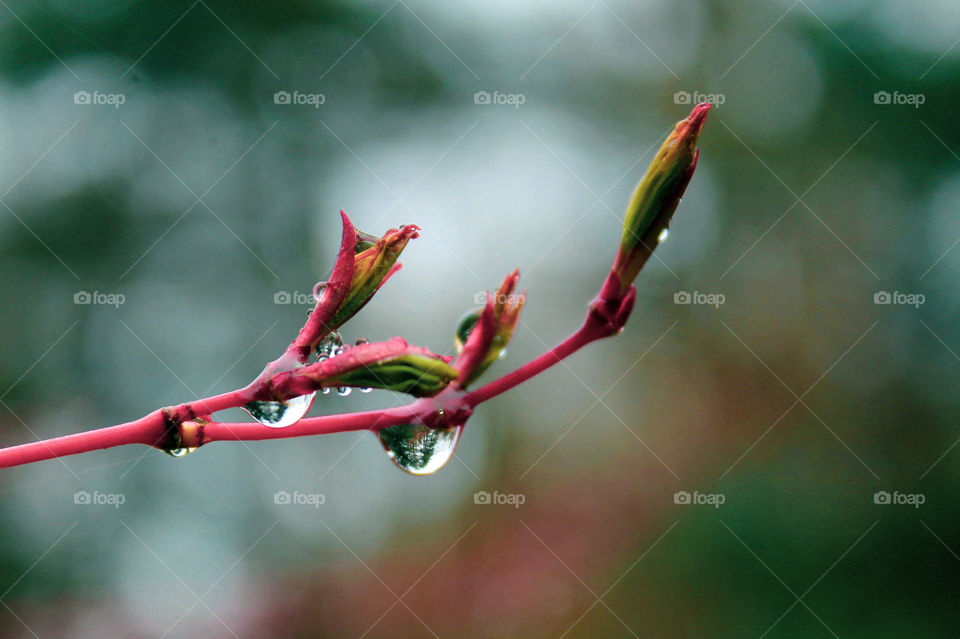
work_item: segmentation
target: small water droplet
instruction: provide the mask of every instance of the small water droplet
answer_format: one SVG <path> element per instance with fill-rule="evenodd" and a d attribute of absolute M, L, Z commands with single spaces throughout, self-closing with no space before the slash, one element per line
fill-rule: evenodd
<path fill-rule="evenodd" d="M 352 387 L 337 387 L 337 394 L 342 397 L 345 397 L 350 395 L 352 391 Z"/>
<path fill-rule="evenodd" d="M 330 395 L 331 391 L 331 387 L 325 387 L 321 389 L 321 394 L 325 396 Z"/>
<path fill-rule="evenodd" d="M 358 389 L 360 392 L 365 394 L 370 393 L 373 391 L 373 387 L 362 387 Z"/>
<path fill-rule="evenodd" d="M 462 352 L 465 344 L 471 332 L 481 316 L 483 309 L 478 308 L 470 311 L 461 317 L 457 325 L 455 336 L 455 343 L 458 353 Z"/>
<path fill-rule="evenodd" d="M 669 236 L 669 230 L 665 227 L 660 233 L 657 238 L 658 244 L 663 242 L 667 240 Z"/>
<path fill-rule="evenodd" d="M 453 455 L 463 429 L 462 424 L 443 428 L 430 428 L 422 424 L 400 424 L 383 429 L 378 432 L 378 438 L 392 461 L 402 470 L 415 475 L 425 475 L 434 473 L 449 461 Z"/>
<path fill-rule="evenodd" d="M 323 290 L 327 285 L 327 281 L 320 281 L 314 285 L 312 293 L 315 300 L 319 301 L 321 295 Z"/>
<path fill-rule="evenodd" d="M 209 420 L 203 417 L 196 417 L 195 419 L 185 421 L 181 424 L 180 431 L 181 435 L 178 434 L 174 443 L 182 445 L 181 434 L 192 438 L 202 437 L 202 428 L 209 423 Z M 177 447 L 163 449 L 163 451 L 175 458 L 183 457 L 199 448 L 197 447 L 175 446 Z"/>
<path fill-rule="evenodd" d="M 338 332 L 331 332 L 316 346 L 315 353 L 319 362 L 324 360 L 342 353 L 342 338 Z"/>
<path fill-rule="evenodd" d="M 164 451 L 171 456 L 176 458 L 180 458 L 185 456 L 193 452 L 198 449 L 195 447 L 185 447 L 181 448 L 177 448 L 171 449 Z"/>
<path fill-rule="evenodd" d="M 357 346 L 369 344 L 369 340 L 365 338 L 357 338 L 359 339 L 355 340 L 355 345 Z"/>

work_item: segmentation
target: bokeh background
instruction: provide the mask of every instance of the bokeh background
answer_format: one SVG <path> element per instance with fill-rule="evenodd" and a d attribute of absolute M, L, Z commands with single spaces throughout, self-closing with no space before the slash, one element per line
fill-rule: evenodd
<path fill-rule="evenodd" d="M 7 445 L 119 423 L 157 408 L 243 385 L 286 345 L 306 316 L 307 304 L 275 304 L 280 291 L 302 300 L 333 263 L 340 207 L 368 232 L 416 222 L 424 232 L 404 253 L 405 268 L 343 332 L 347 339 L 402 336 L 439 352 L 450 352 L 457 319 L 516 266 L 530 294 L 510 353 L 486 378 L 523 363 L 577 327 L 616 250 L 624 203 L 668 130 L 700 98 L 715 102 L 701 141 L 701 163 L 665 242 L 640 276 L 638 305 L 624 335 L 595 345 L 475 412 L 453 461 L 432 477 L 411 477 L 394 468 L 369 432 L 205 448 L 180 460 L 136 446 L 5 470 L 0 475 L 0 635 L 7 637 L 940 637 L 960 634 L 956 605 L 960 559 L 959 447 L 960 317 L 960 147 L 955 88 L 960 77 L 960 12 L 946 0 L 677 1 L 441 2 L 433 0 L 244 3 L 240 2 L 0 2 L 0 440 Z M 403 398 L 378 393 L 317 401 L 314 414 L 394 405 Z M 277 491 L 324 496 L 320 507 L 274 504 Z M 121 506 L 74 503 L 77 491 L 124 496 Z M 522 496 L 523 505 L 476 504 L 477 491 Z"/>

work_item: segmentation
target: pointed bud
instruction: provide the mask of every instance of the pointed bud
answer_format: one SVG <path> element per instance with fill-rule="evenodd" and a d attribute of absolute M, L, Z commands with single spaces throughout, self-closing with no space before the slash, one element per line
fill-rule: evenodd
<path fill-rule="evenodd" d="M 331 324 L 352 288 L 351 283 L 354 279 L 355 263 L 354 253 L 358 235 L 348 216 L 341 210 L 343 228 L 340 248 L 331 276 L 319 294 L 317 304 L 296 338 L 287 349 L 287 355 L 293 357 L 301 363 L 306 362 L 309 356 L 322 339 L 336 327 Z"/>
<path fill-rule="evenodd" d="M 487 294 L 487 302 L 484 308 L 464 318 L 457 330 L 457 348 L 462 352 L 453 366 L 461 372 L 457 382 L 464 387 L 476 380 L 493 362 L 502 357 L 519 321 L 519 315 L 525 302 L 525 292 L 513 293 L 519 278 L 519 272 L 515 271 L 507 276 L 495 295 Z"/>
<path fill-rule="evenodd" d="M 380 238 L 358 231 L 355 246 L 355 267 L 349 291 L 330 323 L 330 329 L 334 330 L 346 322 L 362 308 L 373 296 L 376 292 L 401 266 L 396 262 L 409 240 L 419 237 L 419 228 L 415 225 L 407 225 L 397 229 L 390 229 Z"/>
<path fill-rule="evenodd" d="M 695 169 L 699 152 L 696 146 L 699 135 L 710 107 L 709 103 L 701 103 L 695 107 L 687 118 L 679 122 L 661 147 L 634 193 L 628 206 L 620 248 L 611 275 L 616 277 L 620 297 L 625 293 L 660 240 L 661 234 L 666 230 Z"/>
<path fill-rule="evenodd" d="M 318 300 L 314 309 L 297 337 L 288 349 L 287 353 L 301 363 L 305 363 L 318 344 L 330 333 L 338 328 L 359 311 L 372 297 L 377 290 L 402 266 L 396 261 L 407 243 L 418 236 L 419 228 L 414 225 L 388 230 L 381 238 L 356 230 L 346 214 L 341 210 L 343 225 L 342 240 L 336 263 L 329 280 L 318 285 L 315 290 Z"/>

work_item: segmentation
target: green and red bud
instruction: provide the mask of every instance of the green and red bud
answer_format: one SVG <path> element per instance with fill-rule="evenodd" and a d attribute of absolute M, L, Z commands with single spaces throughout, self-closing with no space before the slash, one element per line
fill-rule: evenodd
<path fill-rule="evenodd" d="M 495 361 L 502 357 L 519 321 L 519 316 L 525 301 L 526 292 L 514 293 L 519 277 L 519 272 L 515 271 L 507 276 L 493 297 L 488 292 L 486 306 L 463 319 L 457 332 L 457 345 L 460 355 L 453 366 L 460 371 L 458 382 L 460 386 L 465 387 L 474 381 Z"/>
<path fill-rule="evenodd" d="M 268 383 L 268 399 L 279 401 L 312 392 L 320 388 L 345 386 L 377 388 L 410 394 L 416 397 L 428 397 L 437 394 L 458 377 L 459 372 L 449 364 L 451 358 L 438 355 L 424 348 L 410 345 L 399 336 L 386 341 L 357 345 L 334 357 L 275 375 Z"/>
<path fill-rule="evenodd" d="M 397 260 L 409 241 L 419 236 L 419 228 L 414 225 L 403 226 L 398 229 L 390 229 L 381 238 L 356 230 L 347 215 L 342 211 L 343 229 L 341 244 L 333 271 L 329 280 L 319 285 L 315 292 L 318 298 L 317 304 L 297 337 L 288 349 L 288 356 L 295 357 L 298 362 L 305 363 L 318 344 L 330 333 L 340 327 L 357 313 L 373 296 L 376 292 L 401 266 Z"/>
<path fill-rule="evenodd" d="M 637 187 L 628 205 L 620 247 L 611 274 L 608 284 L 611 289 L 615 287 L 620 290 L 604 290 L 606 294 L 624 295 L 660 240 L 661 235 L 668 227 L 674 213 L 695 170 L 699 153 L 697 142 L 710 107 L 709 103 L 701 103 L 695 107 L 687 118 L 678 122 L 652 161 L 644 177 Z"/>
<path fill-rule="evenodd" d="M 380 238 L 358 231 L 355 245 L 355 267 L 349 291 L 330 323 L 331 330 L 335 330 L 351 318 L 371 299 L 376 292 L 401 266 L 396 262 L 409 240 L 419 237 L 419 228 L 415 225 L 408 225 L 395 229 L 390 229 Z"/>

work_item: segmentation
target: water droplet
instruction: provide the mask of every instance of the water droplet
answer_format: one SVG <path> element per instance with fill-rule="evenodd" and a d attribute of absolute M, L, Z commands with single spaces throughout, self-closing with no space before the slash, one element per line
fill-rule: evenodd
<path fill-rule="evenodd" d="M 209 423 L 209 419 L 202 417 L 196 417 L 196 419 L 184 421 L 181 426 L 174 442 L 178 446 L 171 448 L 166 448 L 162 450 L 173 457 L 178 458 L 183 457 L 199 448 L 182 446 L 181 436 L 185 435 L 191 438 L 191 441 L 198 437 L 202 437 L 202 428 Z"/>
<path fill-rule="evenodd" d="M 337 387 L 337 394 L 342 397 L 345 397 L 350 395 L 352 391 L 352 387 Z"/>
<path fill-rule="evenodd" d="M 321 394 L 325 396 L 330 394 L 331 392 L 331 388 L 327 387 L 323 387 L 321 391 Z"/>
<path fill-rule="evenodd" d="M 323 290 L 327 285 L 327 281 L 320 281 L 314 285 L 312 293 L 315 300 L 319 301 L 321 295 Z"/>
<path fill-rule="evenodd" d="M 483 309 L 478 308 L 470 311 L 463 316 L 458 322 L 455 335 L 455 342 L 458 353 L 462 352 L 465 344 L 471 332 L 481 316 Z"/>
<path fill-rule="evenodd" d="M 453 455 L 463 429 L 462 424 L 445 428 L 430 428 L 422 424 L 400 424 L 383 429 L 378 432 L 378 438 L 392 461 L 402 470 L 415 475 L 424 475 L 433 473 L 447 463 Z"/>
<path fill-rule="evenodd" d="M 178 458 L 183 457 L 190 453 L 191 453 L 198 449 L 195 447 L 185 447 L 181 448 L 176 448 L 163 451 L 165 452 L 173 457 Z"/>
<path fill-rule="evenodd" d="M 343 352 L 343 344 L 341 336 L 338 332 L 331 332 L 318 344 L 315 350 L 319 362 L 335 356 Z"/>
<path fill-rule="evenodd" d="M 657 238 L 658 244 L 663 242 L 667 240 L 669 236 L 669 230 L 665 227 L 660 233 Z"/>
<path fill-rule="evenodd" d="M 365 394 L 373 392 L 373 388 L 369 387 L 362 387 L 358 389 L 360 392 Z"/>
<path fill-rule="evenodd" d="M 247 403 L 243 408 L 253 417 L 263 425 L 278 428 L 288 427 L 298 422 L 309 410 L 317 392 L 307 394 L 282 401 L 259 401 Z"/>

